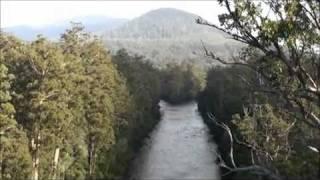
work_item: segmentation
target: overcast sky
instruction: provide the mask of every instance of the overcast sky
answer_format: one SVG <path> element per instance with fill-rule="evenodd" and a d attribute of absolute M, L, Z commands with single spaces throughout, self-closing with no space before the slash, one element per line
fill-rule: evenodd
<path fill-rule="evenodd" d="M 217 15 L 221 13 L 222 9 L 216 1 L 41 1 L 1 1 L 1 28 L 20 25 L 41 26 L 48 24 L 52 24 L 76 17 L 83 16 L 99 15 L 111 17 L 126 18 L 131 19 L 141 15 L 151 10 L 164 7 L 175 8 L 187 11 L 199 15 L 208 20 L 215 23 L 218 23 L 217 19 Z"/>

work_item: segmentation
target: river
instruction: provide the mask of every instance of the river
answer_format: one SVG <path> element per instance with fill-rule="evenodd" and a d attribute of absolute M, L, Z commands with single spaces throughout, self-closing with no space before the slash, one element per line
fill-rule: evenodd
<path fill-rule="evenodd" d="M 174 106 L 162 101 L 160 103 L 162 118 L 151 134 L 149 138 L 147 138 L 141 150 L 132 164 L 130 175 L 130 179 L 135 180 L 209 180 L 216 180 L 220 179 L 219 173 L 219 169 L 215 163 L 216 157 L 214 152 L 216 148 L 210 137 L 209 130 L 203 122 L 197 110 L 197 104 L 193 102 L 187 104 Z"/>

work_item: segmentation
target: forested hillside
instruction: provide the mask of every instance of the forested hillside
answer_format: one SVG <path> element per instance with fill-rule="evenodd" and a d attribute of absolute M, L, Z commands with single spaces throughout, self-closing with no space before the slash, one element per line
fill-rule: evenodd
<path fill-rule="evenodd" d="M 101 40 L 85 32 L 81 24 L 73 24 L 71 29 L 66 30 L 58 42 L 50 41 L 40 35 L 35 41 L 25 42 L 5 33 L 1 33 L 1 87 L 0 135 L 1 140 L 0 155 L 1 179 L 8 179 L 98 179 L 117 179 L 126 175 L 129 165 L 135 154 L 140 147 L 143 140 L 153 128 L 160 118 L 158 103 L 168 86 L 173 90 L 182 88 L 173 82 L 169 85 L 165 84 L 171 78 L 179 77 L 176 73 L 158 69 L 143 57 L 137 55 L 131 56 L 124 50 L 120 50 L 113 56 L 106 50 Z M 199 89 L 199 82 L 189 65 L 188 73 L 185 80 L 179 80 L 181 85 L 190 87 L 193 92 L 182 92 L 169 98 L 171 98 L 178 102 L 184 102 L 195 97 Z"/>
<path fill-rule="evenodd" d="M 103 36 L 104 43 L 113 55 L 120 49 L 125 48 L 130 55 L 138 54 L 143 55 L 150 61 L 158 66 L 164 66 L 169 63 L 174 63 L 178 64 L 185 63 L 194 64 L 203 68 L 217 63 L 204 56 L 203 47 L 203 43 L 207 47 L 217 52 L 221 56 L 229 58 L 237 54 L 242 45 L 236 41 L 232 40 L 226 33 L 194 23 L 198 15 L 172 8 L 160 8 L 148 12 L 130 20 L 118 18 L 111 18 L 100 16 L 89 16 L 70 18 L 64 22 L 47 25 L 42 27 L 20 26 L 6 28 L 3 30 L 25 40 L 34 40 L 39 33 L 51 40 L 58 40 L 61 34 L 68 26 L 68 22 L 80 22 L 85 25 L 85 30 L 91 32 L 96 35 Z"/>
<path fill-rule="evenodd" d="M 316 180 L 320 178 L 320 8 L 320 1 L 302 1 L 295 0 L 281 1 L 218 0 L 225 13 L 218 16 L 221 25 L 215 25 L 193 14 L 170 8 L 156 9 L 130 21 L 115 22 L 117 28 L 99 31 L 106 35 L 102 38 L 87 32 L 81 23 L 73 23 L 56 40 L 40 35 L 32 41 L 22 40 L 9 33 L 0 31 L 0 180 L 90 179 L 128 179 L 136 177 L 152 177 L 146 179 L 158 179 L 159 174 L 168 179 L 188 179 L 185 177 L 203 177 L 229 179 L 242 179 L 285 180 L 289 179 Z M 143 159 L 134 163 L 139 153 L 146 153 Z M 131 169 L 138 169 L 134 175 L 130 176 Z M 220 173 L 211 171 L 220 168 Z"/>
<path fill-rule="evenodd" d="M 207 46 L 217 51 L 220 56 L 229 57 L 237 52 L 242 45 L 233 40 L 226 38 L 227 34 L 217 30 L 194 23 L 198 16 L 181 10 L 170 8 L 161 8 L 149 12 L 129 21 L 118 27 L 105 33 L 104 38 L 106 41 L 106 46 L 113 51 L 123 48 L 127 49 L 130 54 L 142 54 L 148 58 L 151 61 L 159 66 L 170 63 L 175 63 L 179 64 L 184 63 L 192 63 L 204 67 L 217 62 L 210 62 L 204 55 L 202 46 L 202 42 Z"/>
<path fill-rule="evenodd" d="M 138 140 L 147 133 L 157 120 L 157 104 L 160 96 L 156 93 L 157 86 L 152 86 L 156 89 L 145 89 L 145 93 L 150 92 L 150 96 L 143 96 L 147 100 L 141 106 L 141 99 L 136 87 L 129 83 L 126 76 L 121 73 L 113 63 L 110 55 L 99 40 L 81 31 L 82 27 L 77 25 L 65 32 L 59 42 L 53 43 L 41 37 L 31 43 L 27 43 L 2 33 L 1 38 L 1 119 L 1 158 L 1 179 L 54 179 L 59 178 L 71 179 L 103 177 L 104 178 L 121 176 L 126 167 L 126 164 Z M 134 85 L 147 87 L 147 80 L 143 82 L 139 81 Z M 150 82 L 156 82 L 152 78 Z M 143 106 L 145 111 L 140 110 Z M 123 156 L 124 152 L 128 157 Z M 139 73 L 143 73 L 140 69 Z"/>

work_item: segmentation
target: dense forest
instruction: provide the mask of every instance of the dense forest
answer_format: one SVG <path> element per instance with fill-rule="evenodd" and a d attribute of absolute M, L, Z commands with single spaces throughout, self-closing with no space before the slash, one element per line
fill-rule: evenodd
<path fill-rule="evenodd" d="M 210 26 L 228 34 L 234 39 L 247 45 L 237 57 L 231 60 L 226 60 L 205 49 L 206 55 L 223 64 L 223 66 L 211 68 L 207 75 L 207 86 L 200 94 L 198 100 L 198 106 L 206 122 L 214 134 L 219 148 L 218 162 L 222 170 L 222 178 L 227 179 L 255 179 L 259 178 L 268 179 L 318 179 L 320 175 L 320 158 L 319 154 L 320 140 L 320 89 L 320 25 L 320 1 L 272 1 L 264 3 L 269 10 L 269 14 L 264 14 L 261 4 L 246 0 L 236 1 L 220 0 L 220 4 L 226 9 L 226 13 L 219 16 L 221 27 L 209 23 L 199 18 L 198 23 Z"/>
<path fill-rule="evenodd" d="M 180 104 L 197 99 L 198 109 L 218 146 L 216 163 L 220 166 L 222 179 L 319 179 L 320 175 L 320 24 L 320 2 L 316 0 L 267 1 L 263 4 L 269 11 L 266 15 L 261 3 L 247 0 L 219 0 L 220 4 L 226 9 L 226 13 L 219 15 L 220 26 L 212 24 L 200 18 L 195 22 L 219 31 L 236 41 L 242 43 L 242 50 L 235 58 L 219 57 L 219 52 L 212 52 L 203 43 L 203 50 L 206 56 L 220 65 L 201 67 L 185 61 L 159 64 L 141 55 L 134 55 L 121 48 L 114 54 L 105 47 L 105 40 L 84 31 L 81 24 L 75 23 L 61 35 L 60 40 L 52 41 L 40 35 L 34 41 L 23 41 L 14 36 L 0 31 L 0 180 L 27 179 L 40 180 L 51 179 L 126 179 L 132 161 L 142 145 L 144 140 L 159 122 L 161 115 L 159 104 L 160 98 L 172 104 Z"/>
<path fill-rule="evenodd" d="M 176 66 L 160 69 L 154 68 L 152 64 L 143 57 L 137 55 L 131 56 L 123 48 L 112 56 L 106 49 L 100 39 L 83 31 L 83 25 L 74 23 L 71 29 L 66 30 L 58 42 L 52 42 L 41 36 L 31 42 L 25 42 L 5 33 L 1 33 L 1 112 L 1 130 L 0 164 L 1 170 L 1 179 L 106 179 L 117 179 L 125 176 L 131 160 L 140 147 L 143 140 L 158 122 L 160 115 L 158 104 L 161 96 L 173 103 L 179 103 L 193 99 L 200 90 L 200 77 L 193 73 L 191 64 L 187 69 Z"/>

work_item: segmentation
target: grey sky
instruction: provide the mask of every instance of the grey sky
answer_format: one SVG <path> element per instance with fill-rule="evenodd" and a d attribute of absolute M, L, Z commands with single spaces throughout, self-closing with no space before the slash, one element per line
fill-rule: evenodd
<path fill-rule="evenodd" d="M 1 1 L 1 28 L 20 25 L 41 26 L 48 24 L 52 24 L 80 16 L 101 15 L 111 17 L 126 18 L 131 19 L 141 15 L 151 10 L 164 7 L 175 8 L 187 11 L 199 15 L 208 20 L 214 23 L 218 23 L 217 18 L 218 14 L 222 13 L 222 9 L 216 1 Z"/>

